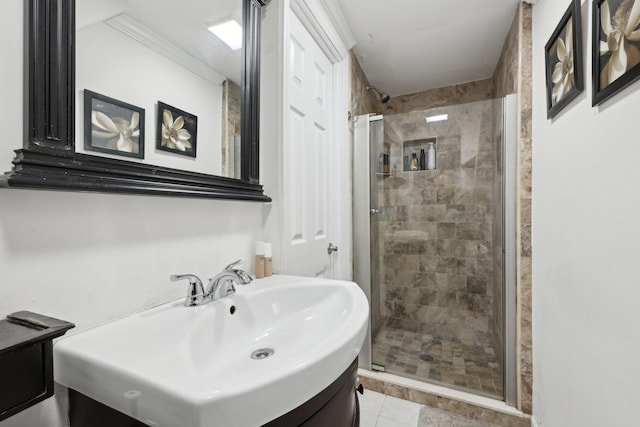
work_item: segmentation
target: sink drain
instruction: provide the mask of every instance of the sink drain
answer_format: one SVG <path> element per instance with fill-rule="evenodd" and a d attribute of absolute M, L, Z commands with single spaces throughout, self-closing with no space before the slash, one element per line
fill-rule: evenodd
<path fill-rule="evenodd" d="M 251 354 L 251 358 L 257 360 L 265 359 L 266 358 L 274 354 L 275 352 L 273 349 L 269 348 L 263 348 L 255 350 Z"/>

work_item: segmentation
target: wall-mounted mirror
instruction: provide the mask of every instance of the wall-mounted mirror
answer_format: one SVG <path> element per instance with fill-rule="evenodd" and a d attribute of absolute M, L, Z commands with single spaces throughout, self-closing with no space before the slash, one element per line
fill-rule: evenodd
<path fill-rule="evenodd" d="M 27 0 L 25 9 L 26 25 L 26 123 L 24 148 L 16 151 L 13 170 L 1 178 L 5 186 L 209 197 L 269 201 L 258 182 L 259 70 L 259 37 L 262 0 L 64 0 Z"/>

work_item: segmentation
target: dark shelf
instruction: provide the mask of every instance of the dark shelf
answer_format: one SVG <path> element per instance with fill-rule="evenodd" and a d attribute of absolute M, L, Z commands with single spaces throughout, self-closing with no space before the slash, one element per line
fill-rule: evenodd
<path fill-rule="evenodd" d="M 84 154 L 47 152 L 25 149 L 19 149 L 13 162 L 14 166 L 13 170 L 0 177 L 0 187 L 42 189 L 153 195 L 245 200 L 267 202 L 272 199 L 264 193 L 261 185 L 235 179 L 139 163 Z"/>
<path fill-rule="evenodd" d="M 64 335 L 66 331 L 74 327 L 72 323 L 27 311 L 21 311 L 8 315 L 6 319 L 0 320 L 0 370 L 3 374 L 2 385 L 0 389 L 0 421 L 9 417 L 53 395 L 53 362 L 52 339 Z"/>

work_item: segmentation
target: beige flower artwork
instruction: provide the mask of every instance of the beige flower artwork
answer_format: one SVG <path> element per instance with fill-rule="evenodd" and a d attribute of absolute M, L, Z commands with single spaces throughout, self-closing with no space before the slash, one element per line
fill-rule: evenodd
<path fill-rule="evenodd" d="M 192 136 L 188 130 L 184 129 L 185 124 L 185 120 L 183 116 L 177 116 L 174 121 L 172 112 L 165 108 L 162 115 L 162 136 L 161 145 L 174 150 L 185 151 L 189 148 L 193 148 L 190 140 Z"/>
<path fill-rule="evenodd" d="M 157 120 L 156 149 L 188 157 L 196 158 L 197 128 L 197 116 L 159 101 L 158 100 Z"/>
<path fill-rule="evenodd" d="M 557 60 L 553 69 L 551 79 L 553 84 L 552 97 L 552 103 L 554 104 L 561 100 L 575 86 L 574 69 L 574 51 L 573 28 L 573 19 L 569 19 L 564 31 L 565 36 L 557 39 L 555 46 L 555 53 Z"/>
<path fill-rule="evenodd" d="M 138 128 L 139 120 L 139 112 L 133 112 L 130 119 L 119 117 L 110 117 L 101 111 L 91 111 L 91 122 L 95 128 L 92 131 L 92 136 L 101 139 L 107 139 L 106 148 L 131 153 L 137 153 L 140 151 L 138 142 L 133 139 L 140 136 L 140 129 Z"/>
<path fill-rule="evenodd" d="M 611 0 L 604 0 L 600 6 L 601 29 L 604 34 L 604 39 L 601 38 L 599 52 L 601 58 L 606 55 L 610 55 L 602 65 L 600 76 L 600 89 L 605 88 L 615 81 L 640 62 L 640 50 L 637 45 L 640 40 L 640 0 L 622 0 L 622 2 Z M 612 9 L 617 3 L 618 7 L 613 9 L 612 15 Z"/>

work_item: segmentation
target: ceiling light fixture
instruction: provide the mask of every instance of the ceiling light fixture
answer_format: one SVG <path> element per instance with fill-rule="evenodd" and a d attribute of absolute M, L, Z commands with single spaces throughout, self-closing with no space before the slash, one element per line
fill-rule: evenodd
<path fill-rule="evenodd" d="M 441 114 L 443 115 L 438 115 L 430 116 L 426 117 L 426 122 L 429 123 L 448 120 L 448 114 Z"/>
<path fill-rule="evenodd" d="M 215 35 L 230 47 L 234 51 L 242 48 L 243 35 L 242 26 L 235 19 L 231 19 L 224 22 L 212 26 L 208 26 L 208 30 Z"/>

